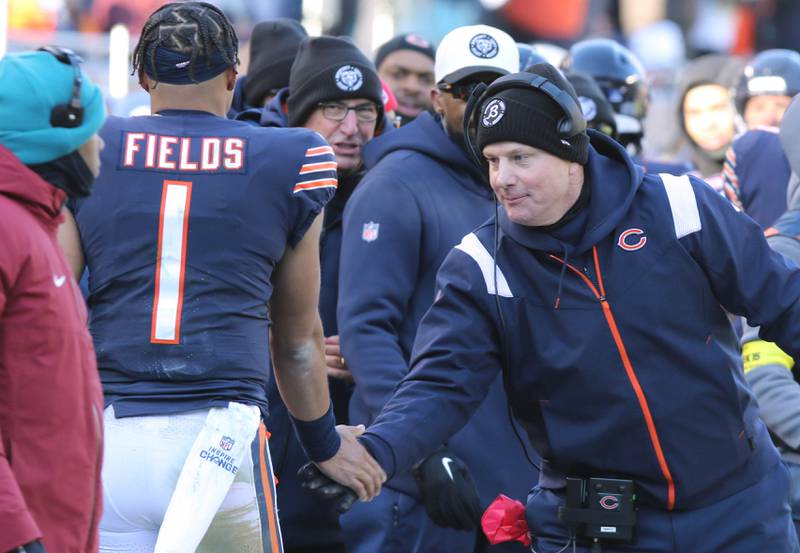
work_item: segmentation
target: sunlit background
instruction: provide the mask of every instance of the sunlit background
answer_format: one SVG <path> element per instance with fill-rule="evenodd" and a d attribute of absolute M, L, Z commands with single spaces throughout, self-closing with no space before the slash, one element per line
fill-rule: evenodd
<path fill-rule="evenodd" d="M 246 73 L 248 36 L 255 22 L 280 16 L 299 19 L 311 35 L 321 34 L 348 35 L 369 55 L 376 47 L 400 32 L 414 31 L 436 42 L 453 27 L 480 22 L 504 28 L 519 42 L 544 42 L 565 47 L 584 37 L 607 36 L 623 42 L 639 56 L 648 72 L 657 105 L 659 90 L 668 90 L 684 60 L 709 52 L 735 53 L 746 56 L 766 48 L 800 48 L 800 0 L 210 0 L 228 14 L 238 30 L 242 48 L 242 73 Z M 144 21 L 165 0 L 0 0 L 0 54 L 52 44 L 69 47 L 80 54 L 91 77 L 105 88 L 112 113 L 127 115 L 146 101 L 131 74 L 129 56 Z"/>

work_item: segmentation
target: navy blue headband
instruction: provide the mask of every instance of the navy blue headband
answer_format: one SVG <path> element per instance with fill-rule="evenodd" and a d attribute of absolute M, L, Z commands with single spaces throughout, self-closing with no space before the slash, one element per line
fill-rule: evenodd
<path fill-rule="evenodd" d="M 219 51 L 215 51 L 209 56 L 198 56 L 191 62 L 191 54 L 183 53 L 160 46 L 156 47 L 154 60 L 152 56 L 154 45 L 147 48 L 144 58 L 144 70 L 148 77 L 156 81 L 171 84 L 182 85 L 199 83 L 213 78 L 232 66 Z"/>

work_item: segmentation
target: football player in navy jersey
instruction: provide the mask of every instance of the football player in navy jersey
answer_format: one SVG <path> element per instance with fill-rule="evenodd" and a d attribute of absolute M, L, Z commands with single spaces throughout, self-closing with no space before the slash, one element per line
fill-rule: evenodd
<path fill-rule="evenodd" d="M 365 500 L 377 495 L 385 474 L 354 438 L 364 429 L 334 426 L 325 375 L 322 330 L 317 309 L 320 280 L 318 248 L 322 209 L 337 187 L 335 156 L 331 147 L 318 134 L 302 129 L 265 129 L 226 119 L 236 78 L 237 38 L 227 18 L 217 7 L 201 2 L 169 3 L 149 16 L 132 59 L 142 87 L 150 94 L 152 117 L 111 118 L 103 129 L 103 168 L 91 197 L 73 205 L 75 228 L 66 247 L 77 276 L 88 266 L 90 325 L 105 393 L 104 512 L 100 531 L 101 551 L 274 552 L 282 549 L 274 497 L 274 486 L 263 420 L 267 413 L 266 391 L 271 353 L 275 377 L 304 448 L 323 473 L 349 487 Z"/>

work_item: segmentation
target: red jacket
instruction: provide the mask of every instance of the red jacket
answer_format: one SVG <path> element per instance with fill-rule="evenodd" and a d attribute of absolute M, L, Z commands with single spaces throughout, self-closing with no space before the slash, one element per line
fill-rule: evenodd
<path fill-rule="evenodd" d="M 86 308 L 55 235 L 61 219 L 60 211 L 65 195 L 22 164 L 10 151 L 0 146 L 0 553 L 40 538 L 49 553 L 84 553 L 97 551 L 97 528 L 101 512 L 102 411 L 103 403 L 93 346 L 88 332 Z"/>

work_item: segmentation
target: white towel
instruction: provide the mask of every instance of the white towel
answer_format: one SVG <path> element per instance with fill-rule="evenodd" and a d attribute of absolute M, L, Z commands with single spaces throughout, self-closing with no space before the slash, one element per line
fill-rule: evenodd
<path fill-rule="evenodd" d="M 194 553 L 203 538 L 226 495 L 242 462 L 249 452 L 260 423 L 260 411 L 258 407 L 231 402 L 227 408 L 211 408 L 204 425 L 197 437 L 184 464 L 159 532 L 154 553 Z"/>

